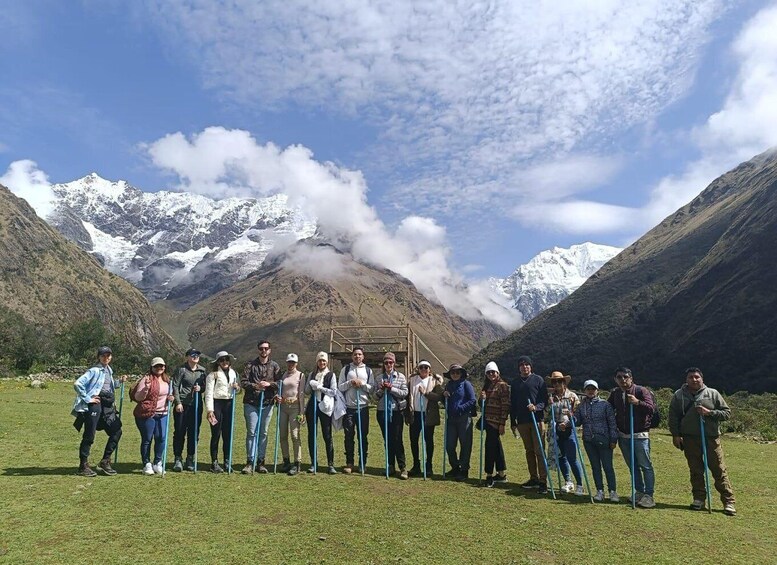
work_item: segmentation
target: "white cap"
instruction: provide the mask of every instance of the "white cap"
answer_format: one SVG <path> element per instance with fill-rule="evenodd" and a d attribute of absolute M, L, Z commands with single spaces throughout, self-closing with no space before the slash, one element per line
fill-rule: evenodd
<path fill-rule="evenodd" d="M 418 363 L 418 368 L 423 367 L 427 367 L 431 369 L 431 365 L 428 361 L 424 360 L 423 360 Z"/>
<path fill-rule="evenodd" d="M 286 361 L 289 362 L 298 362 L 298 357 L 297 355 L 293 353 L 289 353 L 287 356 Z"/>
<path fill-rule="evenodd" d="M 592 386 L 594 387 L 598 390 L 599 389 L 598 384 L 595 380 L 589 379 L 584 382 L 584 386 L 583 387 L 584 389 L 590 387 L 588 386 Z"/>
<path fill-rule="evenodd" d="M 156 357 L 151 360 L 151 367 L 155 366 L 156 365 L 166 365 L 164 359 L 161 357 Z"/>
<path fill-rule="evenodd" d="M 316 361 L 320 360 L 324 360 L 328 362 L 328 355 L 326 352 L 322 351 L 319 351 L 316 357 Z"/>
<path fill-rule="evenodd" d="M 496 363 L 492 361 L 486 365 L 485 369 L 485 373 L 487 373 L 490 371 L 495 371 L 500 374 L 500 372 Z"/>

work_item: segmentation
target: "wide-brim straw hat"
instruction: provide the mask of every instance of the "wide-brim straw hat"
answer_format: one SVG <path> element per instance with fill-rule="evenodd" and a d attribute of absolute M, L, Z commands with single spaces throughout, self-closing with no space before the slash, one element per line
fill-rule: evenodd
<path fill-rule="evenodd" d="M 552 384 L 552 381 L 558 379 L 564 379 L 566 386 L 570 383 L 572 377 L 569 375 L 565 375 L 559 371 L 553 371 L 546 379 L 547 384 Z"/>

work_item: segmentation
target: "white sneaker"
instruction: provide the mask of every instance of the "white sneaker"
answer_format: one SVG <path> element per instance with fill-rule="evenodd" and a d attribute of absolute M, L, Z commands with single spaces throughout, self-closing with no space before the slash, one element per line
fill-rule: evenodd
<path fill-rule="evenodd" d="M 586 494 L 582 485 L 577 485 L 577 486 L 574 492 L 575 492 L 575 495 L 579 496 L 583 496 Z"/>
<path fill-rule="evenodd" d="M 609 495 L 609 499 L 611 503 L 616 503 L 620 502 L 620 499 L 616 491 L 610 491 Z"/>
<path fill-rule="evenodd" d="M 601 490 L 597 490 L 596 495 L 593 497 L 595 502 L 602 502 L 604 499 L 604 492 Z"/>
<path fill-rule="evenodd" d="M 153 465 L 153 471 L 155 474 L 160 475 L 164 474 L 164 470 L 161 462 Z"/>
<path fill-rule="evenodd" d="M 142 470 L 142 473 L 146 475 L 154 475 L 155 473 L 151 463 L 147 462 L 144 466 Z"/>
<path fill-rule="evenodd" d="M 570 481 L 567 481 L 563 488 L 562 486 L 562 491 L 566 493 L 570 493 L 574 492 L 575 488 L 574 484 Z"/>

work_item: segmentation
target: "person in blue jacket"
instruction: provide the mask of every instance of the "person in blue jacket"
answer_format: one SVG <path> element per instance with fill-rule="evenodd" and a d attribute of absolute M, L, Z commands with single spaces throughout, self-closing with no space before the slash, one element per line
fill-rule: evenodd
<path fill-rule="evenodd" d="M 112 351 L 110 347 L 103 346 L 98 349 L 98 363 L 88 370 L 75 381 L 74 386 L 76 396 L 71 413 L 76 419 L 73 425 L 80 432 L 83 427 L 83 433 L 79 448 L 80 463 L 77 474 L 86 477 L 93 477 L 97 474 L 89 465 L 88 461 L 97 430 L 104 430 L 109 437 L 101 460 L 98 465 L 98 469 L 110 476 L 117 474 L 110 464 L 111 456 L 117 446 L 122 434 L 122 424 L 116 413 L 115 404 L 115 390 L 116 382 L 125 382 L 126 376 L 121 377 L 115 382 L 110 364 L 112 360 Z"/>
<path fill-rule="evenodd" d="M 473 438 L 472 413 L 476 406 L 476 395 L 473 387 L 467 378 L 467 371 L 459 364 L 452 364 L 444 375 L 448 380 L 443 395 L 447 400 L 447 409 L 446 448 L 451 468 L 450 472 L 456 481 L 464 481 L 468 478 Z M 460 452 L 457 456 L 456 449 L 458 443 L 460 447 Z"/>

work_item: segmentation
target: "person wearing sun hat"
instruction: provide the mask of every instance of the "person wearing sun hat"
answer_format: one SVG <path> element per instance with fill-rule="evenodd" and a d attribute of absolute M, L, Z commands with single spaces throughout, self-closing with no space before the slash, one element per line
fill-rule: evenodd
<path fill-rule="evenodd" d="M 226 351 L 221 351 L 217 353 L 215 362 L 211 366 L 211 371 L 206 377 L 205 400 L 206 415 L 211 428 L 210 454 L 212 462 L 211 471 L 215 473 L 220 473 L 224 471 L 218 461 L 218 454 L 219 438 L 221 437 L 225 465 L 228 470 L 232 462 L 229 459 L 229 448 L 232 430 L 232 422 L 234 395 L 233 391 L 239 390 L 238 376 L 232 366 L 236 359 Z"/>
<path fill-rule="evenodd" d="M 458 363 L 450 364 L 449 370 L 443 374 L 448 379 L 443 394 L 447 401 L 446 449 L 451 468 L 451 475 L 456 481 L 461 482 L 466 480 L 469 473 L 473 439 L 472 412 L 476 405 L 477 400 L 474 388 L 469 381 L 466 369 Z M 456 451 L 457 444 L 461 447 L 458 455 Z"/>
<path fill-rule="evenodd" d="M 206 369 L 199 364 L 201 352 L 193 347 L 185 352 L 184 363 L 178 367 L 172 377 L 172 383 L 175 406 L 173 416 L 174 429 L 173 440 L 174 462 L 173 471 L 180 472 L 185 468 L 182 458 L 184 444 L 186 440 L 187 454 L 185 466 L 187 471 L 194 471 L 195 440 L 199 437 L 199 430 L 201 425 L 203 410 L 202 401 L 195 402 L 195 398 L 205 386 Z M 195 404 L 197 409 L 195 414 Z"/>
<path fill-rule="evenodd" d="M 550 407 L 551 417 L 555 422 L 556 433 L 555 440 L 558 451 L 559 465 L 566 484 L 560 488 L 563 492 L 574 493 L 580 496 L 584 495 L 581 461 L 578 461 L 575 440 L 572 436 L 573 430 L 570 417 L 579 403 L 579 398 L 575 393 L 568 389 L 568 385 L 572 377 L 559 371 L 553 371 L 547 379 L 548 384 L 553 388 Z M 576 486 L 570 481 L 570 467 L 575 479 Z"/>
<path fill-rule="evenodd" d="M 611 404 L 598 396 L 599 385 L 595 380 L 590 379 L 585 381 L 583 386 L 585 395 L 574 411 L 575 419 L 578 426 L 582 427 L 583 444 L 591 464 L 593 477 L 597 492 L 594 497 L 594 501 L 604 501 L 604 486 L 602 476 L 602 469 L 607 480 L 610 502 L 619 502 L 617 491 L 616 477 L 613 465 L 613 454 L 618 438 L 615 412 Z"/>

